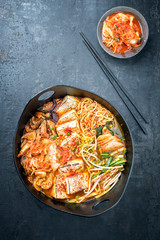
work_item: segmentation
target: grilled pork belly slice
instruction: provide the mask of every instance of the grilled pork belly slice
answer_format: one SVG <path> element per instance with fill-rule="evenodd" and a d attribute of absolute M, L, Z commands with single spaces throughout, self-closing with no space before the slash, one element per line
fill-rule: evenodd
<path fill-rule="evenodd" d="M 89 178 L 88 173 L 79 173 L 73 176 L 69 177 L 66 178 L 67 188 L 67 194 L 72 194 L 88 188 L 89 184 Z"/>
<path fill-rule="evenodd" d="M 59 125 L 66 122 L 71 121 L 79 119 L 78 118 L 76 111 L 74 109 L 65 113 L 59 118 L 58 123 Z"/>
<path fill-rule="evenodd" d="M 44 138 L 48 138 L 47 128 L 46 121 L 47 120 L 43 120 L 41 123 L 40 127 L 41 137 Z"/>
<path fill-rule="evenodd" d="M 107 133 L 107 134 L 99 136 L 97 139 L 97 146 L 99 147 L 101 152 L 107 152 L 116 150 L 120 148 L 125 147 L 125 146 L 121 139 L 120 140 L 117 136 L 113 136 L 109 133 Z"/>
<path fill-rule="evenodd" d="M 74 160 L 68 161 L 67 164 L 64 165 L 59 167 L 59 170 L 61 174 L 66 174 L 68 175 L 73 173 L 84 169 L 84 163 L 82 159 L 76 159 Z"/>
<path fill-rule="evenodd" d="M 65 96 L 62 102 L 59 107 L 56 111 L 56 113 L 61 114 L 63 114 L 69 110 L 74 109 L 75 109 L 80 101 L 80 100 L 72 96 L 66 95 L 68 96 Z"/>
<path fill-rule="evenodd" d="M 68 198 L 68 197 L 66 193 L 66 178 L 62 175 L 57 175 L 56 177 L 55 175 L 54 182 L 54 186 L 52 190 L 52 196 L 57 199 L 64 199 Z"/>
<path fill-rule="evenodd" d="M 47 154 L 45 157 L 45 160 L 49 160 L 51 164 L 51 166 L 54 172 L 55 171 L 56 171 L 60 165 L 58 162 L 58 153 L 57 146 L 55 142 L 51 142 L 51 141 L 50 139 L 50 144 L 46 146 Z"/>
<path fill-rule="evenodd" d="M 62 147 L 66 145 L 70 145 L 68 146 L 73 147 L 71 146 L 75 147 L 77 145 L 80 139 L 80 137 L 78 133 L 75 132 L 73 133 L 69 136 L 68 136 L 64 139 L 62 141 L 60 145 Z"/>
<path fill-rule="evenodd" d="M 67 122 L 57 126 L 57 128 L 56 128 L 58 136 L 63 136 L 67 135 L 68 132 L 78 132 L 80 131 L 79 124 L 77 120 L 75 120 L 73 121 Z"/>

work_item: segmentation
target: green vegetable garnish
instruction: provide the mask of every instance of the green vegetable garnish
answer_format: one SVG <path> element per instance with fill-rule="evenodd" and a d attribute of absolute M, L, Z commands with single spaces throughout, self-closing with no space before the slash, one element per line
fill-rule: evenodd
<path fill-rule="evenodd" d="M 120 38 L 118 38 L 114 40 L 117 42 L 120 42 Z"/>
<path fill-rule="evenodd" d="M 115 134 L 119 135 L 118 131 L 117 133 L 116 131 Z"/>
<path fill-rule="evenodd" d="M 76 195 L 76 199 L 78 202 L 79 196 L 79 195 Z"/>
<path fill-rule="evenodd" d="M 121 155 L 117 156 L 111 163 L 110 166 L 113 166 L 111 165 L 119 161 L 124 160 L 124 159 L 123 155 Z"/>
<path fill-rule="evenodd" d="M 107 167 L 110 166 L 111 160 L 112 162 L 112 157 L 109 157 L 108 161 L 107 162 L 107 166 L 106 164 Z"/>
<path fill-rule="evenodd" d="M 102 135 L 102 127 L 100 126 L 101 127 L 96 127 L 95 129 L 97 133 L 96 136 L 98 139 L 98 136 Z"/>
<path fill-rule="evenodd" d="M 113 123 L 110 121 L 108 122 L 107 122 L 105 126 L 106 126 L 106 128 L 110 131 L 111 135 L 114 135 L 114 133 L 110 128 L 109 126 Z"/>
<path fill-rule="evenodd" d="M 99 172 L 95 174 L 92 178 L 93 180 L 95 178 L 103 172 L 101 171 L 99 171 Z"/>
<path fill-rule="evenodd" d="M 123 153 L 125 156 L 126 152 L 126 149 L 124 149 Z"/>
<path fill-rule="evenodd" d="M 110 167 L 111 166 L 123 165 L 127 162 L 126 161 L 125 159 L 120 159 L 120 160 L 114 163 L 111 163 Z"/>
<path fill-rule="evenodd" d="M 70 132 L 68 132 L 67 134 L 69 137 L 70 133 Z"/>
<path fill-rule="evenodd" d="M 112 121 L 108 121 L 110 122 L 106 122 L 106 127 L 112 124 Z"/>
<path fill-rule="evenodd" d="M 103 169 L 102 171 L 105 173 L 106 172 L 111 171 L 108 169 Z M 105 166 L 106 166 L 106 165 L 105 164 Z"/>
<path fill-rule="evenodd" d="M 77 146 L 81 147 L 85 144 L 80 144 Z"/>
<path fill-rule="evenodd" d="M 94 166 L 92 165 L 87 168 L 89 169 L 93 167 Z"/>
<path fill-rule="evenodd" d="M 53 136 L 50 137 L 53 139 L 55 139 L 59 136 L 56 134 Z"/>
<path fill-rule="evenodd" d="M 102 152 L 100 156 L 101 156 L 102 159 L 106 159 L 106 158 L 110 157 L 110 153 L 108 152 Z"/>
<path fill-rule="evenodd" d="M 113 131 L 108 128 L 108 126 L 112 124 L 112 121 L 108 121 L 110 122 L 106 122 L 106 124 L 102 126 L 96 127 L 95 129 L 97 133 L 96 136 L 98 139 L 98 136 L 102 135 L 102 131 L 104 127 L 105 127 L 111 131 L 112 133 L 110 134 L 114 135 Z"/>
<path fill-rule="evenodd" d="M 114 132 L 108 127 L 106 128 L 110 131 L 111 135 L 115 136 L 114 135 Z"/>

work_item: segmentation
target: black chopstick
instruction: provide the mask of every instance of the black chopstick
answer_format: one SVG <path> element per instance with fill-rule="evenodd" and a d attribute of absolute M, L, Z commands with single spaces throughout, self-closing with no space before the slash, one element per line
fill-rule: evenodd
<path fill-rule="evenodd" d="M 104 62 L 97 51 L 96 50 L 90 42 L 82 32 L 80 32 L 80 34 L 84 41 L 87 42 L 91 49 L 102 64 L 106 69 L 111 77 L 117 84 L 121 90 L 131 103 L 137 111 L 142 118 L 146 123 L 150 123 L 148 121 L 143 114 L 138 108 L 135 103 L 133 99 L 129 94 L 127 91 L 122 85 L 116 77 L 109 68 Z"/>
<path fill-rule="evenodd" d="M 146 134 L 146 130 L 145 129 L 141 123 L 138 119 L 137 117 L 129 107 L 127 102 L 126 101 L 122 96 L 120 92 L 120 91 L 123 92 L 121 88 L 120 88 L 118 84 L 116 85 L 117 82 L 112 78 L 111 77 L 108 71 L 108 68 L 107 70 L 103 64 L 102 66 L 102 63 L 95 53 L 92 49 L 92 48 L 88 42 L 83 38 L 84 40 L 84 42 L 88 49 L 91 53 L 104 73 L 107 77 L 115 89 L 118 94 L 121 98 L 122 100 L 125 104 L 128 109 L 138 124 L 143 132 L 145 133 L 143 134 Z"/>

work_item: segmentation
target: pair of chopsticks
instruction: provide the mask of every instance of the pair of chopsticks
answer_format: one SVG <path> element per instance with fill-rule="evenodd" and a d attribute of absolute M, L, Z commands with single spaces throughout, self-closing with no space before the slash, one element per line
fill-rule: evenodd
<path fill-rule="evenodd" d="M 90 42 L 82 32 L 80 32 L 80 34 L 83 39 L 83 41 L 86 46 L 93 56 L 102 70 L 109 80 L 112 85 L 115 89 L 118 94 L 132 115 L 143 132 L 144 134 L 148 134 L 146 132 L 146 130 L 142 124 L 137 116 L 137 112 L 139 114 L 146 124 L 148 122 L 143 114 L 139 109 L 132 98 L 116 77 L 109 68 L 104 62 L 96 50 Z M 133 111 L 126 100 L 127 98 L 131 104 L 136 112 Z M 125 99 L 124 97 L 123 95 L 125 95 Z"/>

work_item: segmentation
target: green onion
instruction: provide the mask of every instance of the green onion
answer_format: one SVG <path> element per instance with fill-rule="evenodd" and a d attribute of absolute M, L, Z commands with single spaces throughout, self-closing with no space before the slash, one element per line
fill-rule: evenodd
<path fill-rule="evenodd" d="M 118 156 L 111 162 L 110 166 L 113 166 L 111 165 L 121 160 L 124 160 L 124 158 L 121 154 L 120 156 Z"/>
<path fill-rule="evenodd" d="M 110 166 L 124 165 L 126 162 L 126 160 L 124 158 L 122 161 L 122 159 L 118 161 L 112 164 L 112 162 Z"/>
<path fill-rule="evenodd" d="M 55 139 L 59 136 L 56 134 L 53 136 L 50 137 L 53 139 Z"/>
<path fill-rule="evenodd" d="M 99 171 L 99 172 L 95 174 L 92 178 L 93 180 L 95 178 L 103 172 L 101 171 Z"/>
<path fill-rule="evenodd" d="M 85 144 L 80 144 L 77 146 L 81 147 Z"/>
<path fill-rule="evenodd" d="M 76 199 L 78 202 L 79 196 L 79 195 L 76 195 Z"/>
<path fill-rule="evenodd" d="M 110 157 L 110 153 L 108 152 L 102 152 L 100 156 L 101 156 L 102 159 L 107 159 L 105 158 Z"/>
<path fill-rule="evenodd" d="M 93 167 L 94 166 L 92 165 L 87 168 L 89 169 Z"/>
<path fill-rule="evenodd" d="M 106 164 L 107 167 L 110 166 L 111 160 L 112 162 L 112 157 L 109 157 L 108 161 L 107 162 L 107 166 Z"/>
<path fill-rule="evenodd" d="M 70 133 L 70 132 L 68 132 L 67 134 L 69 137 Z"/>
<path fill-rule="evenodd" d="M 123 153 L 125 156 L 126 152 L 126 149 L 124 149 Z"/>

